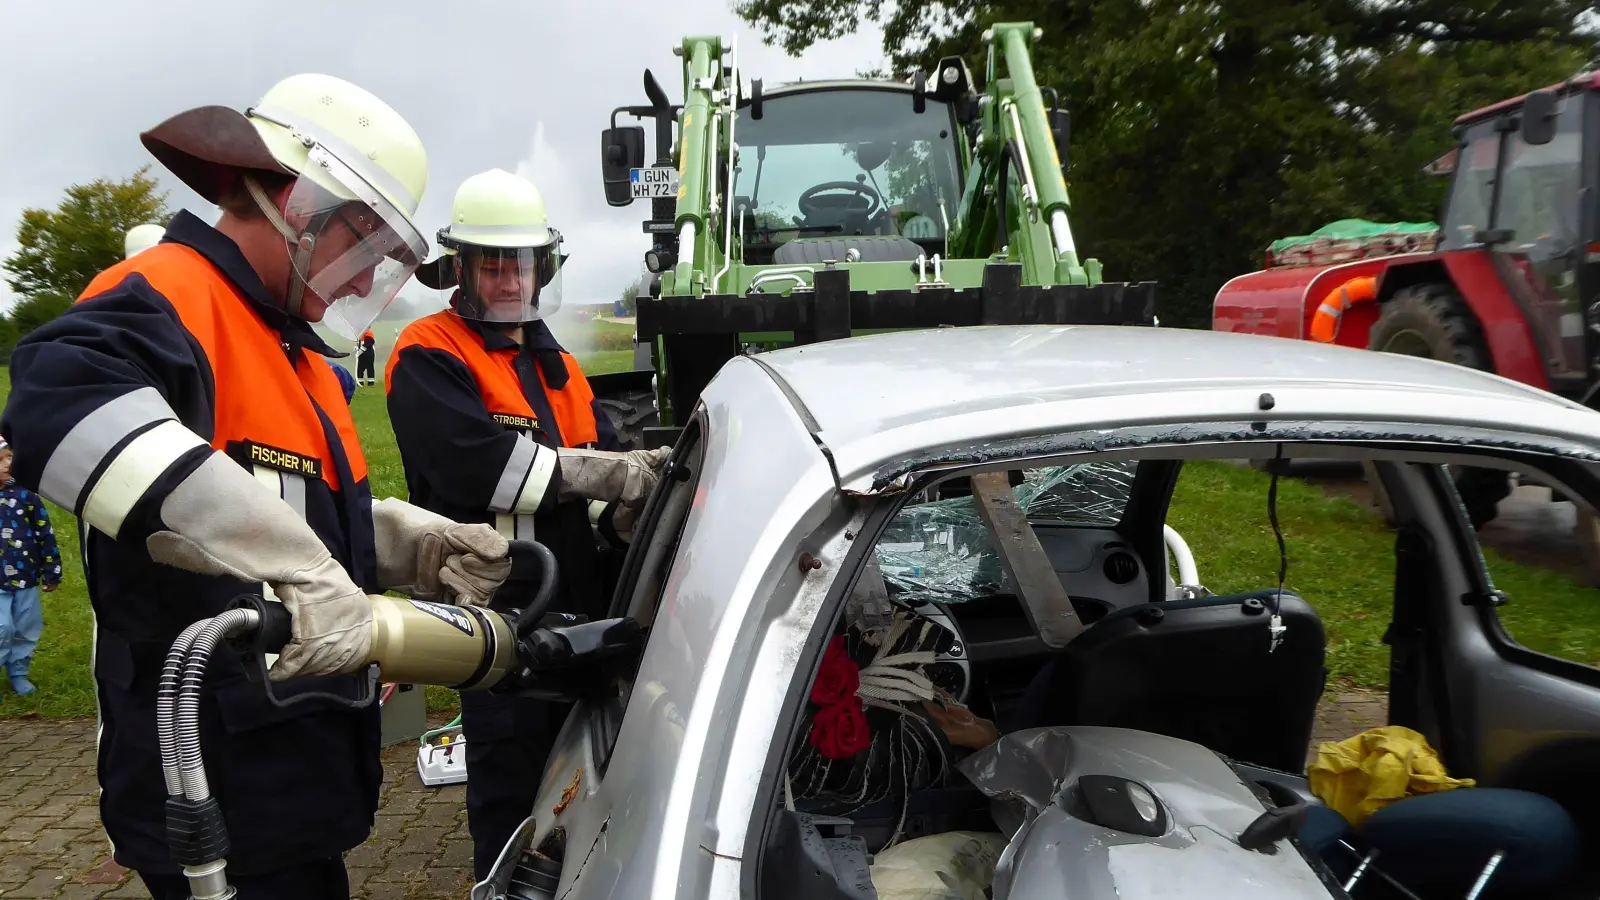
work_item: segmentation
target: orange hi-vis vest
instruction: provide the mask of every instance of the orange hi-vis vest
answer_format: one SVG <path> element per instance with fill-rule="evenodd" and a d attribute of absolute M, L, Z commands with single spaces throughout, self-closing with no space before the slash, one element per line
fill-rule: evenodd
<path fill-rule="evenodd" d="M 529 398 L 529 393 L 516 369 L 521 348 L 510 342 L 504 348 L 488 349 L 482 336 L 450 309 L 414 321 L 400 335 L 385 370 L 386 392 L 396 383 L 394 371 L 409 348 L 440 351 L 460 361 L 474 379 L 478 393 L 489 416 L 502 427 L 522 434 L 538 444 L 553 446 L 557 443 L 546 423 L 542 423 Z M 560 355 L 568 373 L 567 383 L 559 390 L 550 388 L 541 365 L 527 366 L 538 374 L 539 387 L 551 411 L 561 443 L 571 448 L 598 443 L 593 394 L 574 357 L 564 352 Z M 493 521 L 497 530 L 510 539 L 529 539 L 536 533 L 534 515 L 527 513 L 494 512 Z"/>
<path fill-rule="evenodd" d="M 460 359 L 471 373 L 490 415 L 506 427 L 528 433 L 536 438 L 545 430 L 529 402 L 515 367 L 518 349 L 490 350 L 485 348 L 483 338 L 451 310 L 445 310 L 412 322 L 401 334 L 386 367 L 385 383 L 392 383 L 393 370 L 405 349 L 414 346 L 443 350 Z M 575 359 L 563 351 L 562 357 L 570 377 L 562 390 L 552 390 L 544 380 L 543 370 L 535 367 L 545 396 L 556 419 L 556 425 L 565 447 L 579 447 L 596 443 L 598 438 L 593 406 L 594 396 Z"/>
<path fill-rule="evenodd" d="M 303 516 L 303 484 L 297 490 L 293 478 L 323 480 L 332 491 L 352 486 L 340 484 L 338 469 L 313 400 L 335 427 L 353 479 L 359 483 L 368 477 L 356 427 L 335 373 L 309 349 L 301 348 L 292 365 L 276 331 L 267 325 L 224 275 L 198 252 L 180 243 L 163 243 L 140 255 L 137 271 L 173 305 L 185 329 L 197 340 L 211 368 L 215 387 L 213 432 L 207 436 L 212 447 L 248 466 L 293 505 L 297 492 L 302 499 L 299 509 Z M 101 273 L 83 293 L 91 298 L 114 286 L 127 276 L 124 262 Z"/>

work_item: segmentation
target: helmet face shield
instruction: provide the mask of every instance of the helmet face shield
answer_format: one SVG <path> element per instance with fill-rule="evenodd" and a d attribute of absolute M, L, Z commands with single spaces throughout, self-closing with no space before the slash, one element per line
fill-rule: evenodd
<path fill-rule="evenodd" d="M 283 212 L 289 228 L 298 236 L 299 244 L 291 248 L 294 260 L 305 256 L 292 251 L 311 251 L 303 265 L 296 265 L 296 276 L 305 282 L 298 315 L 311 322 L 320 321 L 345 339 L 356 340 L 386 308 L 418 266 L 427 249 L 426 241 L 410 220 L 364 178 L 321 145 L 311 147 L 307 166 L 292 186 Z"/>
<path fill-rule="evenodd" d="M 561 268 L 560 235 L 551 229 L 547 242 L 539 246 L 503 247 L 489 246 L 453 237 L 446 231 L 440 234 L 441 244 L 454 250 L 455 281 L 459 289 L 456 311 L 464 318 L 498 324 L 518 324 L 546 318 L 554 314 L 561 306 Z"/>

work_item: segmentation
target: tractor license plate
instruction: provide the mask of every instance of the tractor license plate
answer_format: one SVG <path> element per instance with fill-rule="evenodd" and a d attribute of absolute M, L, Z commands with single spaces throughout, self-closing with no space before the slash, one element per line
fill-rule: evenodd
<path fill-rule="evenodd" d="M 632 198 L 675 198 L 679 185 L 679 176 L 677 170 L 671 167 L 633 168 L 630 173 L 631 193 Z"/>

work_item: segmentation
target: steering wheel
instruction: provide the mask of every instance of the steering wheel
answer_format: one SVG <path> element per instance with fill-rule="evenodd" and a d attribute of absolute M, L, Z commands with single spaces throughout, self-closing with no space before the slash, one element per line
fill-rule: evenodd
<path fill-rule="evenodd" d="M 965 704 L 968 700 L 972 685 L 971 663 L 966 640 L 959 626 L 945 604 L 928 601 L 913 601 L 902 604 L 910 611 L 950 635 L 951 640 L 947 649 L 937 654 L 934 663 L 928 667 L 928 676 L 940 687 L 947 691 L 959 702 Z"/>
<path fill-rule="evenodd" d="M 807 219 L 855 215 L 869 220 L 883 207 L 883 201 L 877 191 L 863 183 L 848 181 L 833 181 L 816 185 L 804 191 L 797 200 L 798 208 Z"/>

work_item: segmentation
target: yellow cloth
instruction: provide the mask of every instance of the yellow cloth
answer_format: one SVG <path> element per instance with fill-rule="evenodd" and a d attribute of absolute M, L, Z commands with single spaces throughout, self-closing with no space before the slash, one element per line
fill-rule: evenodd
<path fill-rule="evenodd" d="M 1312 792 L 1357 828 L 1367 817 L 1395 801 L 1416 795 L 1474 786 L 1475 780 L 1453 778 L 1448 775 L 1434 750 L 1420 733 L 1401 726 L 1386 726 L 1370 729 L 1341 742 L 1326 742 L 1319 745 L 1315 761 L 1307 769 Z"/>

